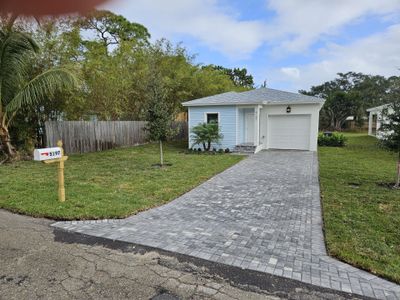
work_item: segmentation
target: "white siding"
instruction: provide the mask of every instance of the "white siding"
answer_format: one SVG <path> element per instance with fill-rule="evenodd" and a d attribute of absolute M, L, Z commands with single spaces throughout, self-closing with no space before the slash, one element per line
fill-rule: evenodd
<path fill-rule="evenodd" d="M 275 115 L 310 115 L 309 139 L 310 145 L 309 151 L 317 151 L 318 128 L 319 124 L 319 112 L 322 104 L 295 104 L 289 105 L 291 108 L 291 112 L 286 114 L 286 109 L 288 105 L 271 105 L 267 105 L 262 108 L 261 117 L 261 124 L 260 141 L 263 145 L 263 148 L 266 149 L 270 148 L 269 144 L 268 129 L 268 117 Z"/>

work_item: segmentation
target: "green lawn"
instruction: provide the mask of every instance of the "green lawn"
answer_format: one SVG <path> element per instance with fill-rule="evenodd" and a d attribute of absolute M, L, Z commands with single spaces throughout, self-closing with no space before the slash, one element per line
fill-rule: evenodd
<path fill-rule="evenodd" d="M 329 253 L 335 257 L 379 275 L 400 283 L 400 190 L 395 190 L 380 186 L 379 183 L 389 183 L 395 181 L 396 167 L 396 155 L 379 148 L 376 139 L 363 134 L 348 134 L 348 145 L 343 148 L 319 147 L 320 175 L 326 240 Z"/>
<path fill-rule="evenodd" d="M 32 161 L 26 161 L 0 166 L 0 207 L 16 212 L 39 217 L 47 217 L 55 219 L 84 219 L 121 218 L 167 202 L 190 190 L 207 179 L 231 166 L 241 160 L 244 156 L 222 154 L 212 155 L 184 154 L 185 144 L 169 144 L 165 150 L 165 161 L 173 165 L 163 169 L 151 167 L 158 162 L 158 145 L 149 144 L 141 146 L 80 155 L 71 155 L 65 165 L 66 203 L 57 202 L 57 170 L 55 164 L 47 165 Z"/>

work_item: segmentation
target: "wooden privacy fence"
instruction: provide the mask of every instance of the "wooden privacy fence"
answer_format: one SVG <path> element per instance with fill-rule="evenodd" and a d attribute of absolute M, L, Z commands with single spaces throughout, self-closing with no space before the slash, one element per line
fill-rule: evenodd
<path fill-rule="evenodd" d="M 62 140 L 64 144 L 64 149 L 66 153 L 82 153 L 100 151 L 125 146 L 131 146 L 145 143 L 147 140 L 147 134 L 145 130 L 146 121 L 48 121 L 45 123 L 46 139 L 46 143 L 47 147 L 52 147 L 56 145 L 58 140 Z M 188 127 L 187 122 L 174 122 L 172 126 L 178 131 L 174 140 L 186 140 L 188 135 Z"/>

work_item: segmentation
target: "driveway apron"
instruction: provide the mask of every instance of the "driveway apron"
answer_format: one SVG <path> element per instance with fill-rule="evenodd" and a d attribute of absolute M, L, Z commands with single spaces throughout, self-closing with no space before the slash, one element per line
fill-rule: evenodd
<path fill-rule="evenodd" d="M 57 228 L 104 238 L 148 246 L 243 268 L 272 274 L 335 290 L 383 299 L 400 299 L 400 286 L 327 256 L 323 235 L 318 174 L 318 159 L 316 153 L 303 151 L 263 151 L 244 160 L 169 203 L 121 220 L 83 221 L 61 222 L 52 225 Z"/>

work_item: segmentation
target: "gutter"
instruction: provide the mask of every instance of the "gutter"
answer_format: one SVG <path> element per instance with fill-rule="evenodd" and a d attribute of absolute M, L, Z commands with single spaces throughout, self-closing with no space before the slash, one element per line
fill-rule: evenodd
<path fill-rule="evenodd" d="M 191 104 L 187 102 L 181 104 L 182 106 L 187 107 L 208 106 L 233 106 L 231 105 L 239 106 L 260 105 L 298 105 L 296 104 L 302 105 L 306 104 L 311 105 L 315 105 L 319 104 L 320 105 L 324 104 L 325 101 L 317 102 L 275 102 L 261 101 L 263 102 L 251 103 L 207 103 L 195 104 Z"/>

